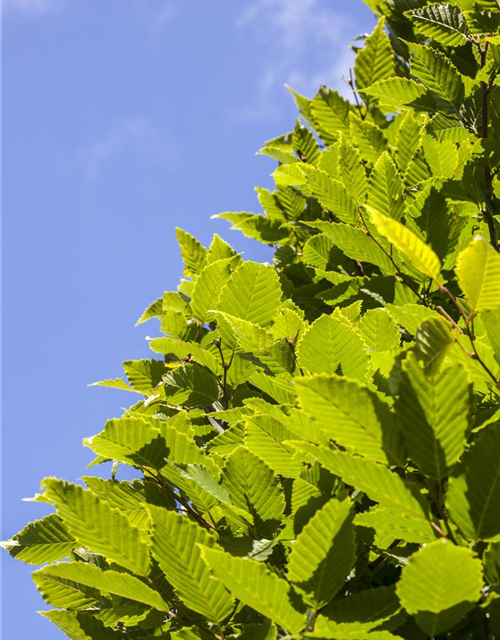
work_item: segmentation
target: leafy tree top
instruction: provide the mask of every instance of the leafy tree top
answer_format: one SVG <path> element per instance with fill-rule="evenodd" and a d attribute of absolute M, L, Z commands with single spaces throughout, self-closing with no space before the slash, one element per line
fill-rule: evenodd
<path fill-rule="evenodd" d="M 311 100 L 292 91 L 300 116 L 293 130 L 265 143 L 260 153 L 276 159 L 275 190 L 257 189 L 261 213 L 226 212 L 219 215 L 247 236 L 275 248 L 272 266 L 245 261 L 217 234 L 208 248 L 184 231 L 177 232 L 185 270 L 177 290 L 167 292 L 147 308 L 138 323 L 159 319 L 161 335 L 149 341 L 154 358 L 123 362 L 125 377 L 96 384 L 137 393 L 135 404 L 84 443 L 97 455 L 92 465 L 113 462 L 110 480 L 84 476 L 82 486 L 48 477 L 36 499 L 54 505 L 55 513 L 28 526 L 2 545 L 17 559 L 40 566 L 33 579 L 51 609 L 43 614 L 73 640 L 228 639 L 309 638 L 347 640 L 494 638 L 500 635 L 500 256 L 498 252 L 500 200 L 500 6 L 497 0 L 463 0 L 434 4 L 421 0 L 365 0 L 377 16 L 376 28 L 356 49 L 351 102 L 324 86 Z M 142 479 L 119 483 L 115 469 L 124 463 L 140 470 Z"/>

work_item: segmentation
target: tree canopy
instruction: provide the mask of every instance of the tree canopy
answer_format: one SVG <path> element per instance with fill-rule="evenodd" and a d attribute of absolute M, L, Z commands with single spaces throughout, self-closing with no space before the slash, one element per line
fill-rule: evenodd
<path fill-rule="evenodd" d="M 50 609 L 42 613 L 72 640 L 211 640 L 337 639 L 346 640 L 497 638 L 500 634 L 500 258 L 498 251 L 500 199 L 500 3 L 496 0 L 463 0 L 434 4 L 421 0 L 365 0 L 378 18 L 374 31 L 356 42 L 351 101 L 323 85 L 311 100 L 291 90 L 300 116 L 292 130 L 265 143 L 259 152 L 276 160 L 275 191 L 257 188 L 260 212 L 224 212 L 219 215 L 248 237 L 275 248 L 272 265 L 246 261 L 217 234 L 206 248 L 186 231 L 176 230 L 185 270 L 176 291 L 167 291 L 146 309 L 138 322 L 159 321 L 159 335 L 149 340 L 153 358 L 123 362 L 124 377 L 96 384 L 135 393 L 135 404 L 83 443 L 96 455 L 93 465 L 113 463 L 109 480 L 85 475 L 82 486 L 47 477 L 35 499 L 53 505 L 54 513 L 25 527 L 2 546 L 21 561 L 40 566 L 32 577 Z M 116 480 L 117 465 L 132 465 L 143 477 L 132 481 Z"/>

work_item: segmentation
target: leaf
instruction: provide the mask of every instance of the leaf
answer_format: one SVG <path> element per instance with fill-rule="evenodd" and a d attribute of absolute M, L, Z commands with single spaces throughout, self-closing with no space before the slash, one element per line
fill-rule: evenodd
<path fill-rule="evenodd" d="M 296 154 L 302 162 L 306 162 L 312 165 L 316 164 L 320 155 L 317 143 L 312 133 L 297 120 L 292 140 L 293 148 Z"/>
<path fill-rule="evenodd" d="M 356 221 L 356 211 L 354 199 L 348 193 L 340 181 L 331 177 L 328 173 L 318 168 L 304 165 L 299 168 L 305 177 L 308 191 L 312 197 L 316 198 L 322 206 L 330 211 L 342 221 L 352 223 Z"/>
<path fill-rule="evenodd" d="M 370 237 L 360 229 L 347 224 L 339 223 L 335 224 L 326 222 L 309 223 L 322 231 L 332 239 L 335 245 L 339 247 L 348 257 L 359 261 L 377 265 L 382 269 L 384 273 L 393 274 L 394 268 L 388 257 L 384 253 Z"/>
<path fill-rule="evenodd" d="M 387 310 L 381 309 L 372 309 L 365 313 L 357 325 L 357 327 L 368 347 L 376 352 L 380 352 L 388 350 L 398 346 L 400 342 L 400 334 L 396 324 Z"/>
<path fill-rule="evenodd" d="M 40 565 L 53 562 L 68 557 L 75 546 L 76 542 L 69 532 L 60 518 L 54 513 L 31 523 L 11 539 L 0 543 L 2 547 L 8 551 L 10 555 L 28 564 Z"/>
<path fill-rule="evenodd" d="M 382 129 L 367 120 L 362 120 L 352 111 L 349 115 L 350 119 L 350 138 L 356 146 L 360 149 L 362 156 L 372 163 L 376 163 L 379 157 L 387 148 L 387 140 Z"/>
<path fill-rule="evenodd" d="M 295 437 L 292 431 L 288 430 L 283 424 L 270 416 L 258 415 L 256 417 L 248 418 L 245 422 L 245 445 L 250 451 L 264 460 L 275 473 L 287 478 L 294 478 L 298 476 L 302 470 L 302 466 L 299 461 L 293 459 L 292 453 L 282 444 L 285 440 L 289 440 Z"/>
<path fill-rule="evenodd" d="M 302 408 L 318 422 L 331 439 L 352 451 L 378 462 L 393 464 L 397 461 L 401 462 L 404 457 L 402 452 L 400 435 L 388 405 L 381 401 L 375 393 L 356 381 L 333 375 L 328 376 L 316 376 L 296 380 L 298 399 Z"/>
<path fill-rule="evenodd" d="M 222 288 L 226 283 L 231 273 L 231 268 L 235 262 L 235 258 L 227 258 L 212 262 L 205 266 L 194 284 L 191 302 L 191 309 L 194 317 L 198 319 L 202 325 L 211 320 L 209 311 L 215 308 L 218 299 Z"/>
<path fill-rule="evenodd" d="M 379 158 L 373 169 L 370 178 L 368 193 L 368 204 L 380 212 L 389 217 L 399 221 L 403 218 L 404 212 L 404 196 L 403 198 L 404 186 L 403 181 L 397 170 L 397 169 L 388 152 L 384 152 Z"/>
<path fill-rule="evenodd" d="M 422 34 L 445 46 L 453 47 L 465 45 L 467 41 L 466 37 L 469 32 L 464 16 L 458 7 L 448 3 L 431 5 L 415 11 L 411 11 L 406 14 L 411 20 L 417 30 Z"/>
<path fill-rule="evenodd" d="M 433 317 L 426 320 L 419 325 L 416 332 L 414 351 L 419 361 L 423 363 L 425 372 L 431 374 L 438 372 L 443 361 L 449 349 L 453 343 L 453 338 L 450 325 L 443 317 Z"/>
<path fill-rule="evenodd" d="M 446 504 L 450 516 L 463 533 L 466 538 L 472 541 L 495 541 L 500 540 L 500 467 L 498 463 L 498 453 L 500 445 L 500 427 L 497 423 L 483 430 L 473 445 L 463 457 L 462 463 L 455 473 L 449 480 Z"/>
<path fill-rule="evenodd" d="M 262 326 L 270 324 L 276 315 L 280 304 L 282 295 L 278 277 L 275 271 L 270 267 L 253 262 L 245 262 L 236 269 L 230 279 L 221 292 L 217 310 Z"/>
<path fill-rule="evenodd" d="M 370 215 L 379 233 L 393 244 L 407 257 L 411 265 L 416 269 L 434 280 L 438 279 L 441 269 L 441 265 L 438 257 L 432 249 L 428 246 L 409 229 L 399 222 L 381 214 L 376 210 L 369 208 Z"/>
<path fill-rule="evenodd" d="M 101 381 L 89 384 L 88 386 L 98 386 L 117 389 L 124 390 L 136 393 L 142 394 L 141 392 L 128 385 L 122 378 L 117 378 L 115 379 L 108 379 Z"/>
<path fill-rule="evenodd" d="M 182 259 L 184 263 L 184 275 L 190 277 L 196 277 L 202 270 L 207 258 L 207 251 L 193 236 L 179 228 L 176 228 L 176 233 L 177 239 L 181 252 Z"/>
<path fill-rule="evenodd" d="M 339 171 L 342 182 L 348 194 L 353 197 L 357 204 L 365 202 L 368 189 L 368 183 L 366 173 L 360 153 L 354 146 L 347 142 L 346 138 L 342 135 L 339 148 Z"/>
<path fill-rule="evenodd" d="M 166 371 L 164 362 L 156 360 L 145 359 L 136 361 L 125 361 L 123 364 L 124 369 L 131 386 L 137 390 L 147 394 L 161 382 L 162 377 Z"/>
<path fill-rule="evenodd" d="M 410 70 L 413 75 L 419 79 L 445 103 L 454 111 L 459 109 L 465 98 L 465 87 L 461 75 L 451 61 L 442 53 L 431 47 L 412 43 L 407 43 L 412 55 Z"/>
<path fill-rule="evenodd" d="M 369 359 L 365 344 L 360 336 L 346 323 L 331 316 L 323 315 L 314 322 L 306 331 L 299 342 L 297 348 L 297 356 L 300 367 L 307 369 L 311 373 L 321 373 L 334 374 L 340 366 L 344 375 L 353 378 L 364 379 L 368 371 L 369 365 Z"/>
<path fill-rule="evenodd" d="M 102 592 L 107 595 L 112 594 L 138 602 L 168 613 L 171 608 L 157 592 L 132 575 L 111 570 L 102 571 L 95 566 L 81 562 L 72 562 L 51 565 L 37 571 L 33 574 L 33 578 L 39 589 L 50 604 L 61 607 L 69 607 L 67 598 L 71 598 L 70 591 L 74 590 L 79 591 L 81 587 L 93 589 Z M 59 599 L 59 593 L 63 598 Z"/>
<path fill-rule="evenodd" d="M 55 479 L 49 478 L 44 481 L 46 488 L 46 496 L 57 509 L 58 513 L 72 534 L 82 546 L 86 546 L 93 551 L 100 554 L 139 575 L 147 575 L 150 566 L 149 549 L 140 530 L 130 524 L 127 517 L 79 486 Z"/>
<path fill-rule="evenodd" d="M 119 640 L 123 637 L 122 633 L 105 627 L 102 622 L 92 615 L 87 613 L 61 610 L 53 610 L 40 613 L 55 625 L 72 640 Z"/>
<path fill-rule="evenodd" d="M 412 527 L 431 541 L 435 536 L 428 520 L 428 509 L 427 505 L 413 485 L 408 484 L 401 477 L 384 466 L 363 458 L 346 453 L 320 448 L 306 442 L 293 442 L 294 448 L 317 459 L 320 464 L 334 474 L 340 476 L 346 483 L 366 493 L 369 498 L 379 503 L 388 511 L 394 511 L 402 521 L 408 520 Z"/>
<path fill-rule="evenodd" d="M 495 310 L 500 307 L 500 255 L 490 244 L 480 237 L 476 237 L 459 255 L 455 269 L 460 287 L 466 296 L 471 312 Z"/>
<path fill-rule="evenodd" d="M 454 142 L 450 140 L 439 141 L 431 136 L 424 136 L 423 141 L 423 149 L 425 157 L 434 178 L 452 178 L 458 166 L 459 158 L 457 148 Z"/>
<path fill-rule="evenodd" d="M 394 54 L 387 35 L 384 30 L 385 22 L 384 18 L 381 18 L 371 35 L 366 38 L 365 47 L 358 52 L 355 60 L 354 69 L 356 81 L 356 88 L 363 89 L 379 81 L 389 79 L 395 75 L 394 60 Z"/>
<path fill-rule="evenodd" d="M 306 625 L 305 615 L 298 609 L 289 585 L 286 581 L 267 569 L 264 564 L 251 559 L 236 558 L 225 552 L 213 549 L 202 547 L 203 557 L 215 577 L 223 582 L 234 597 L 238 598 L 242 603 L 254 609 L 265 617 L 269 618 L 294 635 L 298 634 Z"/>
<path fill-rule="evenodd" d="M 191 363 L 179 367 L 166 374 L 163 379 L 165 384 L 164 387 L 168 403 L 173 406 L 196 407 L 210 406 L 219 396 L 219 388 L 217 379 L 212 372 L 197 363 Z"/>
<path fill-rule="evenodd" d="M 296 585 L 305 595 L 305 601 L 316 611 L 326 605 L 339 591 L 351 569 L 355 559 L 355 542 L 352 507 L 354 507 L 348 498 L 342 502 L 332 499 L 312 517 L 299 534 L 290 554 L 288 568 L 288 580 Z"/>
<path fill-rule="evenodd" d="M 233 605 L 231 596 L 223 585 L 225 581 L 221 582 L 211 579 L 209 572 L 200 554 L 200 545 L 210 549 L 217 546 L 214 536 L 184 516 L 172 511 L 150 506 L 149 508 L 153 522 L 152 543 L 152 552 L 162 570 L 185 604 L 190 608 L 214 622 L 221 622 L 230 614 Z"/>
<path fill-rule="evenodd" d="M 350 103 L 339 95 L 337 91 L 331 90 L 324 86 L 322 86 L 310 105 L 315 127 L 319 135 L 326 144 L 330 144 L 338 139 L 339 132 L 348 133 L 349 129 L 349 114 L 351 107 Z"/>
<path fill-rule="evenodd" d="M 271 536 L 280 524 L 285 506 L 282 489 L 278 480 L 268 465 L 259 457 L 244 447 L 240 446 L 233 451 L 226 459 L 226 463 L 222 471 L 221 484 L 229 493 L 234 505 L 247 512 L 252 516 L 254 537 L 258 539 Z"/>
<path fill-rule="evenodd" d="M 375 83 L 369 87 L 360 92 L 377 98 L 384 104 L 393 105 L 402 105 L 410 103 L 424 95 L 426 91 L 424 86 L 417 83 L 413 80 L 405 78 L 390 78 L 392 79 L 382 80 Z"/>
<path fill-rule="evenodd" d="M 159 421 L 155 422 L 141 417 L 128 417 L 107 421 L 103 432 L 85 440 L 84 443 L 96 453 L 107 458 L 130 464 L 156 469 L 161 469 L 165 464 L 165 459 L 169 453 L 167 445 L 156 427 Z"/>
<path fill-rule="evenodd" d="M 357 622 L 365 624 L 380 624 L 385 621 L 392 618 L 398 620 L 400 616 L 398 614 L 401 610 L 401 606 L 396 595 L 394 586 L 380 586 L 380 587 L 368 589 L 355 594 L 350 595 L 335 600 L 325 611 L 329 618 L 337 623 L 352 623 Z M 315 628 L 318 632 L 322 631 L 325 618 L 322 616 L 318 618 Z M 325 629 L 329 628 L 325 624 Z"/>
<path fill-rule="evenodd" d="M 145 322 L 149 319 L 155 317 L 160 318 L 163 313 L 163 297 L 156 300 L 146 308 L 142 315 L 137 321 L 135 327 Z"/>
<path fill-rule="evenodd" d="M 405 610 L 414 617 L 418 625 L 431 637 L 446 632 L 465 616 L 481 596 L 482 580 L 481 564 L 470 549 L 455 546 L 449 540 L 442 538 L 424 547 L 411 556 L 409 564 L 403 568 L 401 578 L 397 585 L 397 594 Z"/>
<path fill-rule="evenodd" d="M 459 459 L 465 447 L 470 426 L 470 416 L 472 412 L 473 390 L 463 366 L 459 365 L 448 368 L 443 372 L 427 376 L 411 354 L 403 363 L 399 381 L 399 396 L 395 406 L 397 419 L 403 432 L 408 449 L 409 456 L 417 465 L 423 474 L 439 479 L 443 478 Z"/>

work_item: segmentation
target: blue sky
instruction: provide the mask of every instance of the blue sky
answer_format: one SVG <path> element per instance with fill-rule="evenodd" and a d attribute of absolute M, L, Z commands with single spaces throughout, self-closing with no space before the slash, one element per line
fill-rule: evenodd
<path fill-rule="evenodd" d="M 148 356 L 144 336 L 158 334 L 152 322 L 134 330 L 134 323 L 148 303 L 177 286 L 182 269 L 173 228 L 181 226 L 207 244 L 217 231 L 249 259 L 267 260 L 271 253 L 210 217 L 222 211 L 259 211 L 253 186 L 270 186 L 271 160 L 254 155 L 263 141 L 292 129 L 297 114 L 284 83 L 311 97 L 321 83 L 346 91 L 341 79 L 353 62 L 348 47 L 351 38 L 373 27 L 373 17 L 360 0 L 3 0 L 3 329 L 2 538 L 8 538 L 29 522 L 49 512 L 45 505 L 21 501 L 36 492 L 44 475 L 78 480 L 92 456 L 81 444 L 82 439 L 101 430 L 107 418 L 116 417 L 132 400 L 124 392 L 86 387 L 89 382 L 122 375 L 121 361 Z M 35 612 L 46 607 L 29 577 L 33 568 L 12 560 L 2 551 L 3 591 L 2 629 L 4 640 L 54 640 L 65 636 Z"/>

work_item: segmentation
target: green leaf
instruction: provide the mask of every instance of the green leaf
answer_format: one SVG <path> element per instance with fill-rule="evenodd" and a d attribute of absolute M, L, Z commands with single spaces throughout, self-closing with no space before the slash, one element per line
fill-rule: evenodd
<path fill-rule="evenodd" d="M 382 153 L 387 149 L 387 140 L 382 129 L 376 125 L 366 120 L 359 118 L 355 113 L 350 112 L 350 138 L 361 151 L 363 158 L 374 164 Z"/>
<path fill-rule="evenodd" d="M 399 381 L 399 396 L 395 408 L 398 422 L 403 432 L 408 449 L 409 456 L 425 475 L 440 479 L 447 475 L 452 466 L 458 461 L 466 445 L 473 400 L 472 388 L 464 367 L 460 365 L 453 366 L 440 373 L 427 376 L 411 354 L 403 363 Z"/>
<path fill-rule="evenodd" d="M 176 368 L 165 375 L 163 379 L 165 392 L 168 403 L 173 406 L 196 407 L 210 406 L 219 396 L 219 388 L 217 379 L 211 371 L 197 363 L 191 363 Z"/>
<path fill-rule="evenodd" d="M 222 472 L 221 484 L 228 491 L 235 506 L 249 513 L 253 520 L 253 533 L 255 538 L 271 537 L 280 524 L 285 506 L 283 492 L 279 482 L 269 466 L 259 457 L 241 445 L 228 456 Z"/>
<path fill-rule="evenodd" d="M 318 145 L 311 132 L 297 120 L 292 140 L 293 147 L 294 151 L 301 161 L 314 165 L 317 163 L 320 154 L 319 152 Z"/>
<path fill-rule="evenodd" d="M 128 385 L 122 378 L 117 378 L 115 379 L 108 379 L 101 381 L 89 384 L 88 386 L 98 386 L 117 389 L 124 390 L 136 393 L 142 394 L 141 392 Z"/>
<path fill-rule="evenodd" d="M 130 464 L 130 463 L 155 469 L 161 469 L 165 463 L 165 459 L 168 455 L 168 448 L 157 427 L 159 421 L 153 421 L 140 417 L 129 417 L 125 418 L 108 420 L 103 432 L 85 440 L 84 443 L 96 453 L 107 458 Z"/>
<path fill-rule="evenodd" d="M 250 451 L 264 460 L 275 473 L 287 478 L 294 478 L 298 476 L 302 470 L 302 466 L 299 461 L 293 459 L 293 453 L 282 444 L 285 440 L 291 440 L 296 436 L 280 422 L 270 416 L 260 415 L 245 420 L 245 445 Z"/>
<path fill-rule="evenodd" d="M 142 532 L 138 528 L 131 526 L 127 517 L 79 486 L 55 479 L 50 478 L 45 480 L 46 496 L 57 509 L 58 513 L 71 533 L 81 545 L 87 547 L 139 575 L 147 575 L 150 566 L 149 549 Z"/>
<path fill-rule="evenodd" d="M 316 611 L 326 605 L 339 591 L 351 569 L 355 559 L 355 538 L 354 533 L 352 504 L 348 498 L 342 502 L 332 499 L 313 516 L 302 530 L 293 546 L 289 559 L 288 572 L 288 580 L 296 585 L 304 594 L 305 601 Z"/>
<path fill-rule="evenodd" d="M 212 217 L 219 219 L 223 219 L 229 221 L 232 225 L 230 230 L 239 230 L 247 237 L 257 240 L 264 243 L 271 244 L 282 242 L 288 238 L 288 232 L 280 220 L 271 219 L 261 214 L 256 214 L 245 212 L 224 212 Z"/>
<path fill-rule="evenodd" d="M 30 523 L 11 539 L 0 543 L 2 547 L 8 551 L 10 555 L 28 564 L 40 565 L 53 562 L 68 557 L 75 546 L 76 542 L 69 532 L 60 518 L 55 513 Z"/>
<path fill-rule="evenodd" d="M 429 135 L 423 137 L 423 149 L 425 157 L 434 178 L 441 178 L 448 179 L 453 177 L 458 166 L 459 158 L 457 148 L 454 142 L 450 140 L 439 141 Z"/>
<path fill-rule="evenodd" d="M 397 589 L 397 593 L 403 606 L 415 619 L 417 623 L 429 636 L 433 637 L 449 630 L 467 614 L 481 596 L 482 580 L 481 563 L 468 548 L 454 546 L 449 540 L 443 538 L 424 547 L 411 556 L 409 563 L 403 570 Z"/>
<path fill-rule="evenodd" d="M 267 569 L 264 564 L 251 559 L 236 558 L 225 552 L 203 547 L 202 551 L 204 559 L 215 577 L 223 582 L 234 597 L 238 598 L 242 603 L 254 609 L 265 617 L 269 618 L 294 635 L 298 634 L 306 625 L 305 615 L 297 608 L 297 604 L 292 598 L 293 594 L 288 583 Z"/>
<path fill-rule="evenodd" d="M 137 320 L 135 327 L 145 322 L 149 319 L 155 317 L 160 318 L 163 314 L 163 298 L 159 298 L 147 307 L 140 318 Z"/>
<path fill-rule="evenodd" d="M 217 302 L 222 288 L 226 283 L 231 273 L 231 268 L 235 263 L 235 258 L 227 258 L 212 262 L 205 266 L 194 284 L 191 302 L 191 309 L 194 317 L 202 324 L 204 324 L 212 319 L 209 312 L 210 310 L 215 308 Z"/>
<path fill-rule="evenodd" d="M 314 322 L 306 331 L 299 342 L 297 348 L 297 356 L 300 367 L 307 369 L 311 374 L 320 373 L 335 374 L 339 367 L 344 375 L 352 378 L 365 379 L 369 366 L 369 358 L 365 344 L 360 336 L 345 322 L 331 316 L 323 315 Z"/>
<path fill-rule="evenodd" d="M 354 146 L 347 142 L 345 136 L 342 136 L 339 148 L 339 171 L 342 182 L 347 192 L 357 203 L 361 203 L 365 202 L 368 189 L 368 183 L 366 173 L 360 153 Z"/>
<path fill-rule="evenodd" d="M 373 309 L 366 312 L 356 326 L 368 347 L 377 352 L 386 351 L 398 346 L 400 342 L 400 333 L 396 324 L 387 310 L 383 309 Z"/>
<path fill-rule="evenodd" d="M 55 625 L 72 640 L 119 640 L 124 637 L 122 633 L 105 627 L 101 621 L 91 614 L 80 612 L 60 610 L 53 610 L 40 613 Z"/>
<path fill-rule="evenodd" d="M 72 590 L 77 595 L 82 586 L 84 595 L 86 587 L 103 593 L 117 595 L 155 608 L 168 613 L 170 608 L 159 594 L 137 578 L 131 575 L 111 570 L 102 571 L 95 566 L 81 562 L 72 562 L 48 566 L 35 572 L 33 578 L 42 594 L 52 606 L 70 607 L 69 603 L 71 599 L 79 595 L 72 596 Z M 71 608 L 76 607 L 72 603 Z"/>
<path fill-rule="evenodd" d="M 245 262 L 236 269 L 228 282 L 221 292 L 217 310 L 262 326 L 270 324 L 276 315 L 281 302 L 282 294 L 277 273 L 270 267 L 253 262 Z"/>
<path fill-rule="evenodd" d="M 412 53 L 411 65 L 410 69 L 412 74 L 419 79 L 446 104 L 454 111 L 459 109 L 465 98 L 465 86 L 460 74 L 449 58 L 439 51 L 428 46 L 420 45 L 413 43 L 407 43 Z"/>
<path fill-rule="evenodd" d="M 348 257 L 361 262 L 367 262 L 379 266 L 385 273 L 394 274 L 394 268 L 389 259 L 382 250 L 369 236 L 360 229 L 347 224 L 339 223 L 336 224 L 322 221 L 309 224 L 321 230 L 333 240 L 334 244 L 340 248 Z"/>
<path fill-rule="evenodd" d="M 354 69 L 356 81 L 356 88 L 363 89 L 379 81 L 389 79 L 395 75 L 394 60 L 394 54 L 387 35 L 384 30 L 385 22 L 384 18 L 381 18 L 371 35 L 365 40 L 365 47 L 358 52 L 355 60 Z"/>
<path fill-rule="evenodd" d="M 431 5 L 415 11 L 411 11 L 406 14 L 411 20 L 417 30 L 422 34 L 445 46 L 450 46 L 452 47 L 465 45 L 467 42 L 466 36 L 470 33 L 464 17 L 459 7 L 448 3 Z"/>
<path fill-rule="evenodd" d="M 196 277 L 202 270 L 207 258 L 207 251 L 193 236 L 179 228 L 176 228 L 177 239 L 181 252 L 182 259 L 184 263 L 184 275 L 190 277 Z"/>
<path fill-rule="evenodd" d="M 404 196 L 403 198 L 404 186 L 403 181 L 397 169 L 388 152 L 384 152 L 379 158 L 371 173 L 368 194 L 368 204 L 390 218 L 400 221 L 404 214 Z"/>
<path fill-rule="evenodd" d="M 393 78 L 377 82 L 360 92 L 377 98 L 385 105 L 404 105 L 412 102 L 423 96 L 426 91 L 424 86 L 410 79 L 404 78 Z"/>
<path fill-rule="evenodd" d="M 337 623 L 356 623 L 378 625 L 391 618 L 400 619 L 401 606 L 395 592 L 395 586 L 382 586 L 369 589 L 337 599 L 325 611 L 329 618 Z M 324 623 L 326 617 L 322 616 L 318 618 L 315 628 L 320 633 L 325 625 L 325 631 L 329 628 Z"/>
<path fill-rule="evenodd" d="M 337 91 L 331 90 L 324 86 L 322 86 L 310 105 L 315 127 L 319 135 L 326 144 L 330 144 L 338 139 L 340 132 L 349 133 L 349 114 L 351 107 L 350 103 L 339 95 Z"/>
<path fill-rule="evenodd" d="M 376 210 L 369 208 L 370 213 L 372 220 L 376 227 L 378 232 L 390 242 L 407 257 L 411 265 L 416 269 L 434 280 L 438 279 L 441 269 L 441 265 L 438 257 L 432 249 L 428 246 L 409 229 L 399 222 L 381 214 Z"/>
<path fill-rule="evenodd" d="M 305 165 L 301 165 L 300 169 L 305 177 L 308 191 L 311 196 L 317 199 L 322 206 L 330 211 L 342 221 L 352 223 L 356 221 L 356 211 L 354 199 L 348 193 L 340 181 L 331 177 L 328 173 L 318 168 Z"/>
<path fill-rule="evenodd" d="M 449 481 L 446 504 L 451 517 L 455 523 L 461 530 L 466 538 L 472 541 L 495 541 L 500 540 L 500 467 L 498 463 L 498 453 L 500 445 L 500 426 L 496 424 L 483 430 L 473 445 L 463 457 L 461 465 Z"/>
<path fill-rule="evenodd" d="M 431 374 L 438 372 L 445 357 L 450 348 L 453 343 L 453 337 L 449 323 L 442 317 L 437 317 L 426 320 L 420 324 L 416 332 L 414 351 L 419 361 L 423 363 L 425 372 Z"/>
<path fill-rule="evenodd" d="M 200 554 L 200 545 L 210 549 L 218 546 L 214 536 L 184 516 L 172 511 L 150 506 L 149 508 L 153 522 L 152 543 L 152 552 L 162 570 L 185 604 L 190 608 L 215 622 L 221 622 L 230 614 L 233 605 L 231 596 L 223 585 L 225 581 L 220 582 L 213 580 Z"/>
<path fill-rule="evenodd" d="M 152 389 L 158 385 L 166 371 L 164 362 L 156 360 L 145 359 L 136 361 L 124 361 L 123 367 L 131 386 L 137 390 L 145 393 L 146 395 L 150 393 Z"/>
<path fill-rule="evenodd" d="M 401 438 L 389 406 L 380 400 L 374 392 L 356 381 L 339 376 L 314 376 L 309 378 L 297 379 L 296 383 L 299 402 L 302 408 L 318 422 L 331 439 L 352 451 L 378 462 L 393 464 L 397 461 L 401 463 L 404 458 L 401 448 Z"/>
<path fill-rule="evenodd" d="M 320 448 L 306 442 L 294 442 L 293 445 L 297 450 L 317 459 L 320 464 L 334 474 L 339 476 L 348 484 L 353 486 L 367 494 L 369 498 L 377 502 L 388 511 L 393 511 L 403 523 L 407 519 L 409 525 L 431 541 L 435 537 L 428 518 L 428 507 L 425 501 L 414 486 L 406 482 L 396 473 L 390 471 L 387 467 L 363 458 L 346 453 Z"/>
<path fill-rule="evenodd" d="M 494 310 L 500 307 L 500 255 L 490 244 L 480 237 L 476 237 L 465 250 L 459 254 L 455 270 L 457 275 L 459 284 L 466 297 L 467 302 L 472 312 Z"/>

